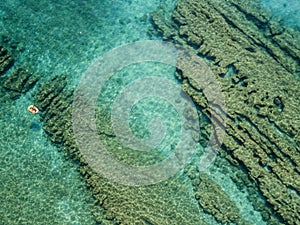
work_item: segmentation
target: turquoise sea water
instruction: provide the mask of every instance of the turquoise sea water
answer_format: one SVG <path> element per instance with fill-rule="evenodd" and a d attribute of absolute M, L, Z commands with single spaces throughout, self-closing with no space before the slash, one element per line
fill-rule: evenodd
<path fill-rule="evenodd" d="M 0 109 L 1 113 L 1 142 L 0 146 L 1 150 L 0 168 L 1 178 L 1 191 L 0 224 L 46 224 L 48 220 L 50 224 L 94 224 L 90 211 L 89 206 L 92 202 L 92 198 L 86 188 L 82 179 L 71 162 L 66 161 L 56 147 L 51 144 L 47 138 L 41 127 L 42 125 L 37 117 L 34 117 L 26 112 L 26 107 L 30 102 L 30 97 L 26 95 L 22 97 L 17 101 L 10 105 L 1 105 Z"/>
<path fill-rule="evenodd" d="M 60 74 L 68 74 L 69 86 L 76 86 L 82 74 L 95 58 L 117 46 L 136 41 L 149 39 L 147 32 L 150 25 L 149 14 L 161 4 L 161 0 L 151 0 L 147 1 L 137 0 L 126 1 L 118 0 L 61 1 L 35 0 L 2 0 L 0 7 L 0 34 L 2 41 L 11 44 L 16 43 L 15 53 L 17 57 L 15 67 L 25 63 L 33 67 L 42 77 L 40 83 L 52 76 Z M 8 105 L 0 105 L 0 197 L 0 224 L 96 224 L 89 208 L 93 201 L 91 193 L 86 187 L 84 181 L 78 172 L 74 163 L 65 159 L 63 153 L 50 142 L 42 128 L 38 115 L 32 115 L 27 112 L 27 106 L 33 102 L 32 90 L 17 100 Z M 242 217 L 254 224 L 266 224 L 259 213 L 255 211 L 246 198 L 247 194 L 238 190 L 233 182 L 216 168 L 211 171 L 211 176 L 215 182 L 219 184 L 237 206 Z M 300 2 L 295 0 L 291 1 L 282 0 L 280 1 L 262 1 L 262 5 L 276 16 L 281 18 L 284 25 L 299 29 L 300 25 Z M 170 10 L 174 7 L 175 0 L 163 1 Z M 205 214 L 205 219 L 211 224 L 219 224 L 210 216 Z M 136 108 L 136 114 L 141 113 L 142 109 Z M 171 71 L 166 71 L 165 77 L 170 76 Z"/>
<path fill-rule="evenodd" d="M 112 0 L 98 1 L 37 1 L 33 0 L 16 1 L 6 0 L 1 2 L 0 9 L 0 34 L 2 41 L 8 44 L 17 44 L 15 51 L 16 58 L 15 67 L 25 64 L 31 66 L 42 75 L 42 80 L 61 73 L 68 74 L 69 86 L 75 85 L 82 74 L 93 60 L 105 52 L 119 45 L 135 41 L 148 39 L 147 33 L 149 25 L 149 13 L 155 10 L 161 2 L 157 0 L 144 2 L 140 0 L 130 1 Z M 1 196 L 0 205 L 0 224 L 84 224 L 89 225 L 95 223 L 88 205 L 93 202 L 92 196 L 76 169 L 76 165 L 64 158 L 62 153 L 50 142 L 43 130 L 39 118 L 28 113 L 26 108 L 33 102 L 33 90 L 9 105 L 0 105 L 0 131 L 0 190 Z M 166 1 L 170 9 L 174 6 L 174 1 Z"/>
<path fill-rule="evenodd" d="M 295 29 L 300 30 L 300 4 L 298 0 L 282 0 L 278 1 L 274 0 L 262 0 L 261 2 L 262 6 L 269 10 L 272 14 L 273 15 L 273 19 L 276 19 L 280 21 L 283 26 L 286 26 L 291 27 Z"/>

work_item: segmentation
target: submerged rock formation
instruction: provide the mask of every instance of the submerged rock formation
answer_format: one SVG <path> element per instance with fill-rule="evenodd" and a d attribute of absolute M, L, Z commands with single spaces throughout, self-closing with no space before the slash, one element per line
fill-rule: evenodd
<path fill-rule="evenodd" d="M 300 116 L 299 112 L 300 98 L 300 34 L 291 29 L 281 27 L 274 21 L 253 2 L 230 0 L 225 2 L 217 1 L 179 1 L 171 20 L 166 20 L 161 16 L 162 12 L 153 15 L 153 21 L 156 27 L 161 33 L 164 39 L 180 44 L 188 48 L 192 47 L 195 53 L 204 58 L 209 59 L 209 66 L 216 75 L 226 99 L 227 115 L 226 134 L 220 155 L 228 160 L 234 165 L 243 168 L 248 177 L 250 182 L 254 182 L 260 192 L 274 211 L 276 220 L 271 223 L 299 224 L 300 220 L 299 212 L 300 198 L 300 178 L 299 174 L 300 154 Z M 179 71 L 178 75 L 183 81 L 183 89 L 197 102 L 203 102 L 196 86 L 189 78 L 190 74 Z M 270 216 L 265 216 L 265 221 L 269 222 Z M 208 107 L 202 104 L 202 108 Z"/>
<path fill-rule="evenodd" d="M 39 79 L 39 76 L 33 73 L 26 65 L 16 68 L 10 73 L 9 73 L 14 64 L 14 59 L 11 53 L 5 48 L 0 45 L 0 84 L 1 92 L 0 98 L 3 103 L 10 100 L 15 99 L 20 97 L 22 93 L 25 93 L 34 87 L 34 86 Z"/>
<path fill-rule="evenodd" d="M 226 99 L 227 115 L 226 134 L 215 165 L 231 178 L 241 192 L 246 190 L 249 194 L 248 198 L 255 210 L 259 211 L 267 224 L 299 224 L 299 180 L 300 147 L 299 85 L 300 61 L 299 34 L 292 30 L 281 27 L 251 1 L 230 0 L 226 1 L 184 1 L 178 2 L 171 20 L 166 19 L 163 11 L 159 10 L 152 15 L 153 23 L 164 39 L 191 49 L 200 57 L 205 58 L 220 83 Z M 59 75 L 40 85 L 35 98 L 35 104 L 40 110 L 45 130 L 52 141 L 64 149 L 68 158 L 77 162 L 82 173 L 95 198 L 95 206 L 93 210 L 96 219 L 103 224 L 209 224 L 209 219 L 223 223 L 249 224 L 249 222 L 241 216 L 238 208 L 231 197 L 208 175 L 197 170 L 196 166 L 188 165 L 183 173 L 159 184 L 143 187 L 130 187 L 113 183 L 99 176 L 86 162 L 76 145 L 72 128 L 72 105 L 74 90 L 68 88 L 66 76 Z M 37 80 L 25 69 L 19 69 L 9 77 L 1 78 L 1 87 L 19 94 L 31 87 Z M 177 77 L 182 83 L 182 87 L 198 105 L 200 111 L 210 118 L 207 102 L 203 93 L 191 79 L 187 72 L 177 70 Z M 101 131 L 101 138 L 110 141 L 115 141 L 110 127 L 105 127 L 109 122 L 109 114 L 104 112 L 98 122 L 106 122 Z M 13 62 L 4 49 L 0 48 L 0 71 L 6 71 Z M 225 159 L 231 164 L 231 172 L 226 172 Z M 210 133 L 209 127 L 202 126 L 203 133 Z M 199 142 L 205 144 L 205 138 L 200 137 Z"/>
<path fill-rule="evenodd" d="M 0 45 L 0 75 L 4 74 L 13 64 L 14 63 L 14 59 L 8 51 L 8 50 L 4 48 L 4 47 Z"/>
<path fill-rule="evenodd" d="M 13 72 L 10 76 L 5 79 L 3 83 L 3 87 L 9 91 L 15 92 L 20 94 L 29 91 L 35 85 L 39 78 L 38 75 L 35 74 L 28 69 L 24 67 L 20 67 L 13 71 Z"/>
<path fill-rule="evenodd" d="M 10 75 L 1 79 L 2 80 L 2 84 L 1 88 L 4 90 L 0 93 L 7 97 L 2 98 L 3 101 L 9 100 L 13 100 L 19 98 L 22 94 L 27 92 L 32 88 L 33 88 L 36 83 L 39 79 L 39 78 L 40 77 L 24 67 L 20 67 L 16 69 Z"/>
<path fill-rule="evenodd" d="M 87 163 L 78 148 L 75 141 L 72 126 L 72 105 L 74 90 L 67 88 L 67 81 L 64 75 L 54 77 L 48 81 L 40 85 L 36 99 L 35 105 L 41 110 L 41 115 L 44 122 L 44 129 L 49 135 L 52 141 L 62 147 L 66 153 L 66 157 L 77 162 L 81 173 L 84 177 L 88 186 L 92 189 L 95 200 L 95 206 L 92 210 L 96 220 L 104 224 L 187 224 L 206 224 L 201 216 L 199 215 L 197 205 L 187 193 L 189 190 L 187 185 L 182 185 L 186 182 L 183 177 L 175 177 L 165 182 L 155 185 L 143 187 L 133 187 L 121 185 L 110 181 L 98 175 Z"/>

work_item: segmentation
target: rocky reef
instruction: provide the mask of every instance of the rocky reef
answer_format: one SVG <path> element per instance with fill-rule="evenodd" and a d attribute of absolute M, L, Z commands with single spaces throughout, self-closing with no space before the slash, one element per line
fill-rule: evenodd
<path fill-rule="evenodd" d="M 300 62 L 300 34 L 294 30 L 281 26 L 266 13 L 259 8 L 255 1 L 240 1 L 230 0 L 225 2 L 215 1 L 179 1 L 171 20 L 164 19 L 162 10 L 153 15 L 153 22 L 164 39 L 193 49 L 198 56 L 208 60 L 209 66 L 217 77 L 226 99 L 227 114 L 226 135 L 219 153 L 221 157 L 226 158 L 232 165 L 242 168 L 248 178 L 245 184 L 254 183 L 258 192 L 263 196 L 274 213 L 272 220 L 269 213 L 263 213 L 265 221 L 269 224 L 298 224 L 300 220 L 299 214 L 300 210 L 299 188 L 300 138 L 299 132 L 300 128 L 299 104 L 300 100 L 299 82 Z M 178 75 L 183 81 L 182 87 L 203 109 L 208 108 L 198 92 L 202 92 L 190 78 L 190 74 L 179 71 Z M 199 203 L 203 204 L 200 197 Z"/>
<path fill-rule="evenodd" d="M 299 224 L 300 220 L 300 181 L 299 177 L 300 151 L 300 118 L 299 113 L 300 97 L 300 34 L 289 28 L 283 27 L 257 5 L 255 1 L 237 0 L 219 1 L 183 0 L 178 2 L 171 19 L 166 18 L 163 7 L 152 14 L 153 32 L 157 31 L 163 39 L 182 46 L 194 52 L 196 56 L 205 60 L 219 82 L 226 101 L 226 109 L 221 109 L 226 115 L 226 134 L 214 165 L 218 169 L 232 180 L 240 192 L 248 192 L 247 199 L 267 224 Z M 112 182 L 98 175 L 88 164 L 76 145 L 72 125 L 72 108 L 74 89 L 68 88 L 67 75 L 57 75 L 39 85 L 35 93 L 35 104 L 39 109 L 44 128 L 51 140 L 64 152 L 67 159 L 75 161 L 87 184 L 91 189 L 95 198 L 93 213 L 97 221 L 102 224 L 198 224 L 208 224 L 212 221 L 227 224 L 253 224 L 243 217 L 233 198 L 208 174 L 199 170 L 194 164 L 187 165 L 183 172 L 161 183 L 142 187 L 130 187 Z M 1 86 L 8 94 L 1 96 L 1 101 L 7 99 L 15 99 L 35 85 L 39 78 L 26 66 L 20 67 L 9 73 L 14 61 L 10 53 L 0 46 L 0 76 Z M 186 72 L 178 69 L 176 75 L 184 90 L 198 106 L 197 111 L 209 120 L 211 116 L 207 100 L 204 93 L 191 78 L 193 71 Z M 99 137 L 104 140 L 113 148 L 117 138 L 112 134 L 109 113 L 99 107 L 97 122 Z M 203 133 L 198 140 L 202 145 L 206 144 L 211 128 L 207 121 L 202 121 L 200 126 Z"/>
<path fill-rule="evenodd" d="M 114 183 L 98 175 L 88 164 L 77 147 L 74 137 L 72 125 L 72 106 L 74 90 L 66 88 L 67 83 L 64 75 L 59 75 L 40 85 L 37 92 L 35 105 L 41 110 L 41 116 L 44 122 L 44 128 L 51 140 L 63 149 L 68 159 L 78 162 L 80 172 L 84 177 L 88 186 L 92 189 L 95 200 L 95 205 L 93 213 L 97 221 L 103 224 L 188 224 L 206 224 L 197 211 L 199 210 L 197 205 L 188 194 L 189 190 L 188 185 L 183 185 L 185 181 L 184 177 L 178 176 L 156 185 L 141 187 L 132 187 Z M 110 126 L 102 133 L 107 133 L 110 139 Z M 102 121 L 106 119 L 108 114 L 103 114 Z"/>
<path fill-rule="evenodd" d="M 0 93 L 1 93 L 1 101 L 5 102 L 11 100 L 15 99 L 21 96 L 22 93 L 25 93 L 34 87 L 34 86 L 39 79 L 38 75 L 33 73 L 33 70 L 29 69 L 29 67 L 25 65 L 12 69 L 13 71 L 9 73 L 14 64 L 14 58 L 12 55 L 12 53 L 2 46 L 0 44 L 0 80 L 1 84 L 0 88 L 2 89 Z"/>
<path fill-rule="evenodd" d="M 13 65 L 14 61 L 13 57 L 8 53 L 7 49 L 6 49 L 2 46 L 0 46 L 0 75 L 3 74 Z"/>

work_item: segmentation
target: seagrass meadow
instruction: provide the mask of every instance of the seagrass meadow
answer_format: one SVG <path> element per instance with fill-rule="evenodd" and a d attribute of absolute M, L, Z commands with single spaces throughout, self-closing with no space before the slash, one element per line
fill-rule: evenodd
<path fill-rule="evenodd" d="M 131 17 L 132 9 L 136 14 L 142 7 L 136 6 L 134 1 L 119 4 L 129 11 L 117 23 L 115 18 L 100 28 L 90 24 L 86 32 L 87 38 L 81 41 L 87 45 L 70 45 L 65 49 L 58 45 L 59 52 L 55 61 L 55 43 L 51 44 L 54 39 L 49 40 L 49 58 L 36 60 L 38 51 L 30 58 L 26 40 L 10 29 L 3 33 L 0 29 L 0 90 L 1 132 L 0 149 L 1 153 L 0 168 L 0 224 L 68 224 L 179 225 L 232 224 L 243 225 L 257 224 L 261 225 L 300 224 L 300 35 L 299 24 L 290 16 L 287 22 L 256 0 L 181 0 L 162 3 L 156 0 L 144 15 Z M 211 124 L 212 116 L 204 89 L 192 79 L 194 70 L 183 71 L 184 64 L 171 70 L 152 64 L 144 70 L 150 73 L 153 68 L 167 72 L 177 83 L 192 99 L 196 107 L 200 129 L 195 139 L 201 148 L 197 149 L 197 156 L 173 176 L 159 183 L 143 186 L 128 186 L 117 183 L 101 176 L 89 164 L 77 145 L 73 129 L 72 106 L 80 76 L 88 66 L 81 66 L 81 61 L 91 63 L 94 54 L 98 56 L 118 45 L 145 39 L 165 41 L 189 50 L 206 63 L 220 85 L 227 108 L 218 108 L 226 117 L 224 128 L 225 134 L 213 163 L 206 171 L 199 170 L 197 161 L 208 141 L 213 128 Z M 130 68 L 110 81 L 105 91 L 107 100 L 99 101 L 96 108 L 96 121 L 99 138 L 116 158 L 124 163 L 140 165 L 152 164 L 166 157 L 158 152 L 147 155 L 122 145 L 114 133 L 111 120 L 110 104 L 122 88 L 130 83 Z M 95 1 L 72 5 L 78 10 L 94 8 Z M 84 23 L 85 14 L 73 25 L 76 31 L 88 25 Z M 25 110 L 29 104 L 34 104 L 39 110 L 39 114 L 31 115 Z M 99 11 L 105 15 L 113 13 L 117 6 L 109 12 L 108 5 Z M 106 39 L 98 40 L 102 27 L 105 31 Z M 146 132 L 147 128 L 136 126 L 137 132 Z M 89 49 L 89 38 L 96 37 Z M 67 34 L 72 36 L 72 23 Z M 176 141 L 180 138 L 175 130 Z M 133 32 L 134 28 L 143 34 Z M 118 27 L 113 31 L 114 22 Z M 70 65 L 62 66 L 67 63 L 70 58 Z M 7 16 L 2 20 L 10 21 Z M 47 50 L 42 48 L 41 55 Z M 149 112 L 150 117 L 156 113 Z"/>

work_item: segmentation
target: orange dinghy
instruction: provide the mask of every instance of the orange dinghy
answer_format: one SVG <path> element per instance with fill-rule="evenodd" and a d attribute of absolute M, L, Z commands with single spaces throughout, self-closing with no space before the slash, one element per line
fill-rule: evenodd
<path fill-rule="evenodd" d="M 32 105 L 29 105 L 31 106 L 27 106 L 29 107 L 27 108 L 29 112 L 32 112 L 30 113 L 35 114 L 39 112 L 38 108 L 36 106 Z"/>

